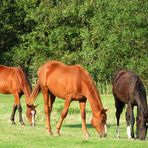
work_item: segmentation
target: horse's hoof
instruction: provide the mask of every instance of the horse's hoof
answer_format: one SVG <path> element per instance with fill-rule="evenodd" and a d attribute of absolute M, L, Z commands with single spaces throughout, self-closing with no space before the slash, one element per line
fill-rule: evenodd
<path fill-rule="evenodd" d="M 23 122 L 21 122 L 21 126 L 25 126 L 25 123 Z"/>
<path fill-rule="evenodd" d="M 37 125 L 35 124 L 30 124 L 30 126 L 34 127 L 35 126 Z"/>
<path fill-rule="evenodd" d="M 133 137 L 127 139 L 131 140 L 135 140 L 135 138 L 131 138 Z"/>
<path fill-rule="evenodd" d="M 91 136 L 89 135 L 91 134 L 87 133 L 83 135 L 86 137 L 84 138 L 89 138 Z"/>
<path fill-rule="evenodd" d="M 106 134 L 97 135 L 101 138 L 104 138 L 108 135 Z"/>
<path fill-rule="evenodd" d="M 87 140 L 90 138 L 90 134 L 88 133 L 89 134 L 84 134 L 84 139 Z"/>
<path fill-rule="evenodd" d="M 48 131 L 48 135 L 51 136 L 53 135 L 53 133 Z"/>
<path fill-rule="evenodd" d="M 56 136 L 60 136 L 60 133 L 57 132 L 55 135 Z"/>
<path fill-rule="evenodd" d="M 13 121 L 12 120 L 12 125 L 16 125 L 17 124 Z"/>

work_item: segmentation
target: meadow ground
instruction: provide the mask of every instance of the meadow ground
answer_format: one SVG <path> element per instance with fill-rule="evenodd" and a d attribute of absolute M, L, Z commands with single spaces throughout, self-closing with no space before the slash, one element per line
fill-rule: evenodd
<path fill-rule="evenodd" d="M 79 102 L 72 102 L 67 116 L 63 123 L 61 130 L 61 136 L 55 136 L 56 124 L 60 116 L 60 114 L 63 108 L 64 101 L 57 98 L 53 106 L 53 110 L 51 116 L 52 130 L 54 134 L 53 136 L 48 136 L 45 126 L 45 119 L 43 107 L 43 101 L 42 94 L 39 95 L 35 103 L 40 105 L 37 107 L 36 125 L 35 127 L 31 127 L 26 119 L 25 113 L 26 109 L 25 103 L 25 99 L 23 96 L 21 100 L 23 108 L 23 117 L 26 124 L 25 126 L 21 126 L 18 121 L 18 111 L 16 114 L 16 125 L 12 125 L 10 121 L 10 116 L 12 108 L 13 100 L 13 95 L 4 95 L 0 94 L 0 148 L 6 147 L 13 148 L 13 147 L 30 148 L 52 147 L 65 148 L 83 148 L 87 147 L 94 148 L 100 147 L 101 148 L 126 148 L 124 147 L 132 148 L 132 147 L 136 148 L 143 147 L 143 148 L 148 146 L 148 137 L 145 141 L 133 140 L 128 140 L 126 134 L 125 111 L 124 109 L 121 117 L 120 126 L 120 138 L 116 139 L 116 122 L 115 113 L 114 100 L 112 95 L 101 95 L 102 100 L 104 108 L 109 108 L 107 113 L 108 121 L 107 119 L 108 127 L 108 134 L 106 138 L 101 138 L 97 137 L 96 131 L 92 127 L 90 123 L 91 119 L 91 110 L 88 101 L 86 109 L 87 113 L 87 124 L 88 130 L 91 136 L 89 139 L 85 139 L 81 130 L 81 119 L 79 111 Z"/>

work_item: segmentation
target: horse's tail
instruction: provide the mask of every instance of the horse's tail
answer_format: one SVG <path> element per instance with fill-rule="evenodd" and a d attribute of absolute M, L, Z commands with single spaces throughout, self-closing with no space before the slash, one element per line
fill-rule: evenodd
<path fill-rule="evenodd" d="M 38 79 L 37 82 L 37 83 L 34 88 L 30 96 L 29 102 L 26 104 L 32 105 L 35 100 L 37 97 L 41 89 L 40 88 L 40 84 Z"/>
<path fill-rule="evenodd" d="M 138 105 L 142 111 L 144 115 L 144 116 L 148 117 L 148 108 L 147 104 L 146 91 L 143 83 L 139 77 L 137 75 L 137 80 L 135 85 L 136 89 L 134 90 L 136 90 L 135 94 L 136 92 L 137 101 Z"/>

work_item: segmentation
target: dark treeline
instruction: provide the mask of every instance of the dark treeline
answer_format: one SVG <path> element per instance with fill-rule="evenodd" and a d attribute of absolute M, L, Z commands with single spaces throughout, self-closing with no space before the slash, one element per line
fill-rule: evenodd
<path fill-rule="evenodd" d="M 101 87 L 108 86 L 111 82 L 112 77 L 115 72 L 121 69 L 129 69 L 140 75 L 146 84 L 148 77 L 148 6 L 148 0 L 122 0 L 124 1 L 116 0 L 0 0 L 0 64 L 15 66 L 23 66 L 31 79 L 35 79 L 37 68 L 47 60 L 53 59 L 62 61 L 67 64 L 80 64 L 86 68 Z"/>

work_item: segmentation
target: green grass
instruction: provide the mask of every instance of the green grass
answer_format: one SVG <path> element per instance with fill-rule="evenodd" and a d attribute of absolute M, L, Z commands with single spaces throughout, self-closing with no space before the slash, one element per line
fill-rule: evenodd
<path fill-rule="evenodd" d="M 12 125 L 9 119 L 11 113 L 13 101 L 13 95 L 4 95 L 0 94 L 0 147 L 7 147 L 11 148 L 15 147 L 28 148 L 55 147 L 74 148 L 89 147 L 93 148 L 98 147 L 105 148 L 103 147 L 112 148 L 122 148 L 128 147 L 128 148 L 132 147 L 136 148 L 141 147 L 146 147 L 148 144 L 148 138 L 146 141 L 132 140 L 128 140 L 126 134 L 125 112 L 124 110 L 121 117 L 120 128 L 121 128 L 120 133 L 120 139 L 115 138 L 116 132 L 116 123 L 115 112 L 114 101 L 112 95 L 107 96 L 103 95 L 101 96 L 103 103 L 104 108 L 109 108 L 107 115 L 108 117 L 107 124 L 108 122 L 108 134 L 107 138 L 98 138 L 95 129 L 90 125 L 91 117 L 91 110 L 88 101 L 87 104 L 87 122 L 88 130 L 91 136 L 89 139 L 85 139 L 81 130 L 81 120 L 79 110 L 79 102 L 72 102 L 70 107 L 68 116 L 64 120 L 61 130 L 61 136 L 55 136 L 56 124 L 60 116 L 60 112 L 62 111 L 63 107 L 64 101 L 60 99 L 56 99 L 54 104 L 52 113 L 51 118 L 52 130 L 54 134 L 53 136 L 48 136 L 45 126 L 45 119 L 43 107 L 43 99 L 41 93 L 38 97 L 35 104 L 39 104 L 37 109 L 36 126 L 34 127 L 30 127 L 26 119 L 25 114 L 26 109 L 25 107 L 24 96 L 21 100 L 23 107 L 23 116 L 26 126 L 21 126 L 18 121 L 18 113 L 16 113 L 16 125 Z"/>

